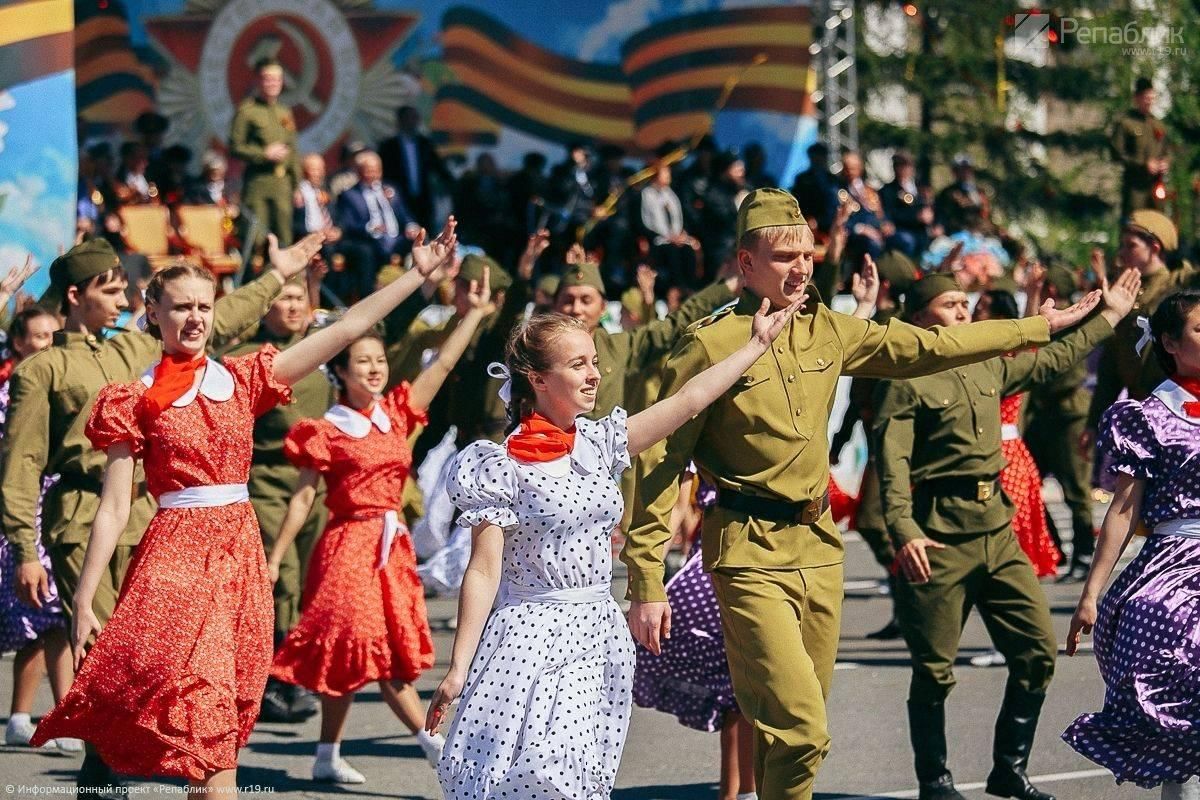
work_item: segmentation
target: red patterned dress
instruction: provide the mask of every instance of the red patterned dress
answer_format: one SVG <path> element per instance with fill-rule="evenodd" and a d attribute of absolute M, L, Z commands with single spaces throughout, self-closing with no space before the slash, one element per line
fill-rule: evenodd
<path fill-rule="evenodd" d="M 237 751 L 246 744 L 257 719 L 271 659 L 273 620 L 272 590 L 255 513 L 247 499 L 217 506 L 159 508 L 137 548 L 112 617 L 87 655 L 68 694 L 39 724 L 32 742 L 35 747 L 53 738 L 74 737 L 91 742 L 109 766 L 120 773 L 201 780 L 213 772 L 237 768 Z M 290 397 L 290 388 L 273 379 L 274 348 L 265 346 L 261 352 L 220 363 L 209 360 L 200 383 L 142 429 L 134 407 L 153 379 L 153 367 L 136 383 L 108 385 L 100 392 L 85 433 L 98 450 L 128 442 L 134 455 L 144 460 L 148 491 L 163 505 L 173 501 L 170 494 L 195 487 L 243 489 L 249 477 L 254 419 Z"/>
<path fill-rule="evenodd" d="M 1042 479 L 1031 453 L 1022 438 L 1018 427 L 1024 394 L 1014 394 L 1001 399 L 1002 440 L 1001 451 L 1008 464 L 1000 474 L 1001 487 L 1014 505 L 1012 526 L 1022 550 L 1027 554 L 1038 578 L 1056 574 L 1061 554 L 1050 535 L 1042 495 Z"/>
<path fill-rule="evenodd" d="M 343 696 L 377 680 L 392 679 L 410 683 L 434 664 L 434 650 L 412 540 L 399 520 L 403 486 L 413 461 L 407 440 L 413 427 L 427 420 L 408 406 L 408 384 L 401 384 L 373 405 L 368 413 L 337 404 L 321 419 L 299 421 L 289 432 L 284 443 L 285 454 L 296 466 L 321 472 L 326 482 L 329 523 L 311 553 L 301 604 L 301 617 L 276 654 L 271 676 L 327 696 Z"/>

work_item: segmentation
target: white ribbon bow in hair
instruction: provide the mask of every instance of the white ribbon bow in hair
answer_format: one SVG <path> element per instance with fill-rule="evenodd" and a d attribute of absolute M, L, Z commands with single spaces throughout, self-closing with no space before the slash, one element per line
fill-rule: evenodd
<path fill-rule="evenodd" d="M 498 362 L 491 362 L 487 368 L 487 373 L 490 377 L 503 380 L 504 382 L 498 390 L 498 395 L 507 407 L 511 402 L 512 388 L 512 381 L 511 374 L 507 367 L 502 363 Z"/>
<path fill-rule="evenodd" d="M 1153 340 L 1149 318 L 1144 316 L 1139 316 L 1136 320 L 1136 325 L 1142 331 L 1142 335 L 1135 345 L 1136 352 L 1140 357 L 1147 346 L 1151 344 Z"/>

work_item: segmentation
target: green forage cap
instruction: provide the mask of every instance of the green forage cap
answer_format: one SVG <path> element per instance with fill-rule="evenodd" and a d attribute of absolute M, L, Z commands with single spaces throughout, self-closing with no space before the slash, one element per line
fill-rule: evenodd
<path fill-rule="evenodd" d="M 1170 218 L 1158 211 L 1147 209 L 1134 211 L 1130 216 L 1125 228 L 1145 234 L 1149 234 L 1159 241 L 1165 254 L 1173 252 L 1179 247 L 1179 236 L 1177 228 Z"/>
<path fill-rule="evenodd" d="M 736 229 L 737 242 L 741 242 L 746 233 L 763 228 L 780 226 L 803 225 L 807 224 L 794 197 L 785 190 L 774 188 L 756 189 L 747 195 L 738 210 Z"/>
<path fill-rule="evenodd" d="M 50 285 L 38 303 L 57 314 L 68 287 L 81 283 L 121 266 L 118 256 L 112 247 L 106 240 L 97 238 L 87 241 L 72 248 L 52 262 L 49 272 Z"/>
<path fill-rule="evenodd" d="M 991 280 L 988 288 L 992 291 L 1001 291 L 1006 292 L 1015 296 L 1020 290 L 1020 288 L 1014 279 L 1009 275 L 1001 275 Z"/>
<path fill-rule="evenodd" d="M 593 262 L 586 262 L 575 265 L 569 265 L 563 273 L 559 284 L 558 291 L 567 288 L 578 286 L 589 286 L 596 289 L 601 295 L 605 295 L 605 287 L 602 279 L 599 265 Z"/>
<path fill-rule="evenodd" d="M 1052 265 L 1045 270 L 1045 283 L 1054 288 L 1059 299 L 1068 300 L 1077 291 L 1078 287 L 1075 275 L 1070 269 L 1060 265 Z"/>
<path fill-rule="evenodd" d="M 553 298 L 557 293 L 561 280 L 560 276 L 555 274 L 547 274 L 540 278 L 536 285 L 536 289 Z"/>
<path fill-rule="evenodd" d="M 905 294 L 905 312 L 908 319 L 925 307 L 938 296 L 944 293 L 962 291 L 956 279 L 951 275 L 943 273 L 933 273 L 917 281 Z"/>
<path fill-rule="evenodd" d="M 485 268 L 490 270 L 489 275 L 490 287 L 493 292 L 507 290 L 512 284 L 512 279 L 508 272 L 503 269 L 495 259 L 485 255 L 469 254 L 463 258 L 458 276 L 460 280 L 482 282 Z"/>
<path fill-rule="evenodd" d="M 898 251 L 892 250 L 883 254 L 879 259 L 876 264 L 881 281 L 887 281 L 891 287 L 894 297 L 909 290 L 920 275 L 918 267 L 909 257 Z"/>

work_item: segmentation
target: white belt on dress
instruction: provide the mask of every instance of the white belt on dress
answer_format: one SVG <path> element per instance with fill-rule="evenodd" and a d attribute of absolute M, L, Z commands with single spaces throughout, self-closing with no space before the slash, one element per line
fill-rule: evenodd
<path fill-rule="evenodd" d="M 1175 536 L 1200 539 L 1200 519 L 1190 518 L 1188 519 L 1176 519 L 1163 522 L 1154 527 L 1152 535 L 1157 536 Z"/>
<path fill-rule="evenodd" d="M 1001 437 L 1002 441 L 1016 440 L 1021 438 L 1021 433 L 1017 424 L 1005 424 L 1001 426 Z"/>
<path fill-rule="evenodd" d="M 600 602 L 611 598 L 611 588 L 609 584 L 597 584 L 585 587 L 549 589 L 516 585 L 508 581 L 502 581 L 499 588 L 498 605 L 526 603 L 545 603 L 578 604 Z"/>
<path fill-rule="evenodd" d="M 164 493 L 157 498 L 159 508 L 203 508 L 225 506 L 249 500 L 247 484 L 231 484 L 196 486 Z"/>
<path fill-rule="evenodd" d="M 383 569 L 389 558 L 391 548 L 397 536 L 401 533 L 408 534 L 408 528 L 400 519 L 399 514 L 393 510 L 388 510 L 383 517 L 383 531 L 380 544 L 379 558 L 376 566 L 377 570 Z"/>

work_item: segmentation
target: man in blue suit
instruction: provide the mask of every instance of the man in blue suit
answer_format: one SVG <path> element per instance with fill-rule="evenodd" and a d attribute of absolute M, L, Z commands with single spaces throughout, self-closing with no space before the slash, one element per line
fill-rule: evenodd
<path fill-rule="evenodd" d="M 348 260 L 346 271 L 339 273 L 331 272 L 327 278 L 330 288 L 347 302 L 365 296 L 375 289 L 376 274 L 380 267 L 389 263 L 393 256 L 403 256 L 410 249 L 410 237 L 415 235 L 419 228 L 404 204 L 400 193 L 392 184 L 382 181 L 382 161 L 374 151 L 362 151 L 354 159 L 360 182 L 339 195 L 336 206 L 336 217 L 343 236 L 342 251 Z"/>

